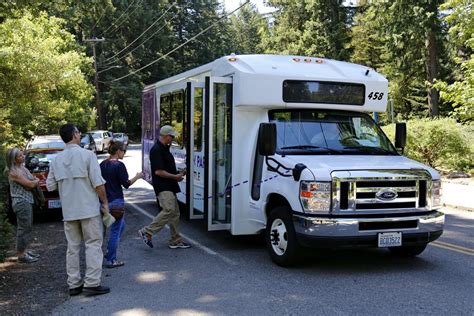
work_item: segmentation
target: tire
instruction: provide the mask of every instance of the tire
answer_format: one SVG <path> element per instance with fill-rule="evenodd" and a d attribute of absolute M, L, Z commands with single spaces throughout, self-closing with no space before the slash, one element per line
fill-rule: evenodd
<path fill-rule="evenodd" d="M 297 262 L 298 256 L 299 245 L 296 239 L 296 235 L 291 215 L 291 209 L 288 207 L 278 207 L 271 212 L 267 222 L 267 227 L 265 231 L 265 236 L 267 248 L 272 261 L 278 265 L 284 267 L 288 267 L 293 265 Z"/>
<path fill-rule="evenodd" d="M 392 254 L 393 255 L 399 257 L 414 257 L 422 253 L 425 249 L 427 245 L 427 243 L 423 244 L 422 244 L 410 246 L 390 247 L 389 249 Z"/>

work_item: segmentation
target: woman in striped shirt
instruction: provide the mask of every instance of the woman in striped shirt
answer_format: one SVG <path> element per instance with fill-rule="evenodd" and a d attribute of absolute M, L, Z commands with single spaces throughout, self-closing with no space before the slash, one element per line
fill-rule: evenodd
<path fill-rule="evenodd" d="M 18 262 L 25 263 L 29 263 L 36 262 L 40 258 L 38 254 L 32 251 L 28 251 L 27 249 L 31 240 L 31 235 L 33 220 L 33 207 L 34 201 L 32 191 L 38 184 L 39 180 L 32 175 L 24 165 L 24 156 L 22 150 L 16 147 L 8 150 L 6 156 L 6 165 L 4 173 L 8 177 L 12 207 L 17 219 L 17 230 L 16 234 L 17 242 L 16 246 L 17 248 Z"/>

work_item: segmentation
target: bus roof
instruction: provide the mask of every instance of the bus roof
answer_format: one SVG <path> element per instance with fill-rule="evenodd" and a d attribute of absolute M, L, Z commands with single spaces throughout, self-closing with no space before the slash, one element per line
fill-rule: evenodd
<path fill-rule="evenodd" d="M 292 105 L 283 101 L 281 92 L 275 93 L 282 90 L 283 80 L 296 80 L 338 82 L 362 84 L 365 86 L 365 104 L 354 109 L 354 105 L 338 105 L 338 108 L 362 111 L 385 111 L 388 91 L 388 83 L 386 78 L 369 67 L 356 64 L 323 58 L 287 55 L 235 55 L 231 55 L 222 57 L 212 62 L 166 79 L 145 87 L 144 91 L 155 89 L 166 85 L 184 81 L 204 81 L 204 76 L 233 77 L 234 83 L 234 106 L 260 106 L 264 104 L 269 107 L 285 107 Z M 306 104 L 299 103 L 294 106 L 305 107 L 311 107 L 334 108 L 334 105 Z M 382 94 L 381 98 L 377 100 L 368 99 L 370 92 Z M 274 92 L 270 95 L 268 91 Z M 259 95 L 257 99 L 255 93 Z"/>

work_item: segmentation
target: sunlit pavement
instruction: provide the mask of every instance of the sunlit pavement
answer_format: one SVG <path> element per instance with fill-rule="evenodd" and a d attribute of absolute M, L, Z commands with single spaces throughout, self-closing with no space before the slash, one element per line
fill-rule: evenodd
<path fill-rule="evenodd" d="M 170 232 L 165 229 L 153 238 L 155 248 L 151 249 L 145 246 L 137 235 L 137 230 L 148 223 L 157 210 L 151 186 L 143 180 L 126 191 L 127 209 L 126 219 L 127 224 L 119 252 L 119 257 L 127 263 L 123 268 L 104 270 L 103 284 L 111 287 L 111 294 L 90 298 L 74 297 L 52 311 L 56 315 L 234 315 L 391 315 L 397 314 L 470 315 L 474 313 L 473 259 L 474 255 L 474 213 L 446 207 L 446 231 L 438 241 L 430 246 L 417 259 L 403 259 L 392 257 L 387 250 L 368 249 L 356 250 L 325 250 L 308 252 L 300 264 L 290 269 L 281 268 L 273 264 L 268 257 L 264 244 L 259 236 L 232 236 L 226 232 L 207 232 L 206 225 L 201 221 L 181 221 L 181 232 L 193 242 L 194 247 L 186 250 L 172 250 L 166 247 Z M 124 160 L 131 177 L 142 168 L 139 146 L 130 145 Z"/>

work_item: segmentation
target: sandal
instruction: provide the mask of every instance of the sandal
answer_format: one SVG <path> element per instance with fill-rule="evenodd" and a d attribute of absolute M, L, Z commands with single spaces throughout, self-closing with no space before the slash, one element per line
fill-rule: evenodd
<path fill-rule="evenodd" d="M 117 260 L 115 260 L 111 262 L 107 262 L 105 266 L 107 268 L 114 268 L 123 266 L 125 263 L 121 261 Z"/>

